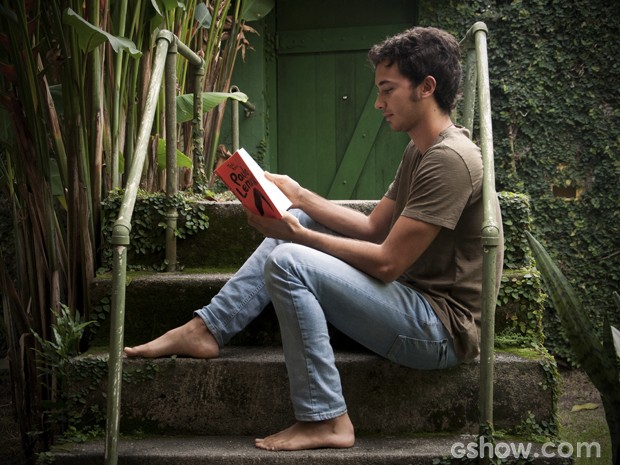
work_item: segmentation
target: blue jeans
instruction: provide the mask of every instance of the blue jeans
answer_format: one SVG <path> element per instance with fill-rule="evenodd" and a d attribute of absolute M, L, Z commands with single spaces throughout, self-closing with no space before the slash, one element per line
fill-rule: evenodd
<path fill-rule="evenodd" d="M 460 362 L 455 353 L 451 337 L 427 301 L 415 290 L 398 282 L 384 283 L 329 255 L 301 245 L 267 238 L 207 306 L 195 312 L 203 321 L 221 346 L 250 323 L 271 300 L 279 321 L 295 416 L 298 421 L 317 421 L 331 419 L 344 414 L 347 410 L 328 332 L 328 322 L 340 331 L 376 353 L 399 364 L 418 369 L 440 369 L 455 366 Z M 327 229 L 300 211 L 292 210 L 304 226 L 329 233 Z"/>

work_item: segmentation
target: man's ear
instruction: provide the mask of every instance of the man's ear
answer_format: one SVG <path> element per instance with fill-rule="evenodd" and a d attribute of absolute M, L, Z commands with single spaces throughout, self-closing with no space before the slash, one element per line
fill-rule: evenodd
<path fill-rule="evenodd" d="M 433 95 L 435 91 L 437 83 L 436 82 L 435 78 L 430 75 L 425 78 L 421 84 L 420 88 L 422 97 L 428 97 Z"/>

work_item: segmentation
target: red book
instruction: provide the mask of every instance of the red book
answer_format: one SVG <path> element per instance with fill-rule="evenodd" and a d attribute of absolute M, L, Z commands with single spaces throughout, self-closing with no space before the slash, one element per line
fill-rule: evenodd
<path fill-rule="evenodd" d="M 257 215 L 281 219 L 285 211 L 293 204 L 274 183 L 266 179 L 262 169 L 248 153 L 242 147 L 214 171 L 246 208 Z"/>

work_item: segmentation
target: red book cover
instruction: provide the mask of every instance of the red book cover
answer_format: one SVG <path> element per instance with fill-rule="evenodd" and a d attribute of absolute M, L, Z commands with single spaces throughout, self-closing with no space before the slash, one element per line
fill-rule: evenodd
<path fill-rule="evenodd" d="M 245 149 L 241 148 L 214 171 L 246 208 L 257 215 L 281 219 L 285 211 L 291 206 L 291 202 L 274 183 L 266 179 L 264 172 Z"/>

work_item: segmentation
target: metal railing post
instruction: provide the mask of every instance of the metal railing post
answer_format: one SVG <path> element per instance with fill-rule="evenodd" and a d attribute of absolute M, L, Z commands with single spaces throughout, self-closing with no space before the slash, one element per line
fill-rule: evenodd
<path fill-rule="evenodd" d="M 167 146 L 167 175 L 166 186 L 168 195 L 175 195 L 178 189 L 176 150 L 176 57 L 177 51 L 187 58 L 196 69 L 196 83 L 202 83 L 204 60 L 179 41 L 172 32 L 163 30 L 158 33 L 156 41 L 156 49 L 146 102 L 139 130 L 134 157 L 128 172 L 126 187 L 112 235 L 113 255 L 112 296 L 108 371 L 106 439 L 105 443 L 104 460 L 106 465 L 118 465 L 118 439 L 119 435 L 124 331 L 127 256 L 127 247 L 130 242 L 131 221 L 146 155 L 164 73 L 166 71 L 166 131 L 168 139 Z M 173 235 L 174 259 L 170 258 L 172 253 L 167 250 L 166 257 L 176 267 L 176 209 L 167 212 L 167 235 Z M 194 102 L 194 132 L 202 135 L 202 103 Z M 196 92 L 200 100 L 200 86 Z"/>
<path fill-rule="evenodd" d="M 240 148 L 240 132 L 239 125 L 240 121 L 239 116 L 239 105 L 241 104 L 245 109 L 245 116 L 249 117 L 256 109 L 255 105 L 248 101 L 242 102 L 235 99 L 231 99 L 231 133 L 233 153 Z M 230 89 L 230 93 L 240 92 L 239 86 L 233 85 Z"/>
<path fill-rule="evenodd" d="M 177 56 L 178 47 L 175 40 L 169 47 L 167 57 L 165 71 L 165 99 L 166 133 L 166 194 L 168 198 L 174 197 L 178 191 L 177 144 L 176 89 L 177 80 L 176 76 Z M 177 249 L 176 234 L 178 214 L 177 208 L 171 204 L 166 211 L 166 233 L 165 237 L 166 245 L 166 252 L 167 272 L 177 271 Z"/>
<path fill-rule="evenodd" d="M 497 195 L 495 189 L 494 154 L 491 114 L 490 87 L 488 68 L 487 45 L 487 36 L 488 30 L 484 24 L 477 23 L 474 39 L 477 59 L 478 91 L 480 110 L 480 143 L 483 156 L 483 168 L 484 172 L 483 191 L 484 223 L 482 228 L 483 256 L 483 265 L 482 328 L 481 365 L 481 375 L 483 390 L 481 394 L 481 418 L 487 426 L 493 427 L 493 394 L 495 313 L 496 299 L 496 269 L 497 249 L 499 245 L 500 226 L 496 208 L 497 202 Z"/>
<path fill-rule="evenodd" d="M 110 345 L 108 365 L 107 411 L 106 438 L 104 457 L 106 465 L 116 465 L 118 461 L 118 441 L 120 421 L 120 410 L 122 375 L 122 355 L 124 336 L 126 261 L 126 253 L 131 227 L 131 218 L 135 203 L 143 166 L 146 155 L 164 69 L 168 47 L 172 40 L 161 33 L 158 37 L 151 80 L 137 141 L 135 155 L 128 174 L 125 192 L 113 230 L 112 238 L 113 254 L 112 297 L 110 332 Z"/>
<path fill-rule="evenodd" d="M 495 309 L 497 296 L 496 292 L 497 284 L 496 273 L 498 248 L 500 244 L 501 219 L 498 215 L 497 206 L 497 194 L 495 190 L 494 156 L 491 113 L 490 88 L 487 49 L 487 39 L 488 29 L 484 23 L 478 21 L 470 28 L 460 45 L 467 51 L 466 83 L 467 107 L 464 111 L 464 124 L 473 130 L 473 109 L 475 105 L 475 83 L 477 83 L 477 91 L 479 102 L 480 145 L 483 162 L 483 192 L 482 197 L 484 216 L 481 232 L 483 252 L 482 317 L 480 359 L 480 435 L 491 435 L 493 428 L 493 396 Z"/>
<path fill-rule="evenodd" d="M 232 153 L 236 152 L 239 148 L 240 144 L 239 129 L 239 103 L 236 99 L 232 99 L 231 104 L 231 123 Z M 236 86 L 231 86 L 230 93 L 239 92 L 239 88 Z"/>
<path fill-rule="evenodd" d="M 473 134 L 474 130 L 474 123 L 476 96 L 477 71 L 476 68 L 476 52 L 474 48 L 469 48 L 466 53 L 466 57 L 465 70 L 463 82 L 463 101 L 462 110 L 463 126 L 469 130 L 470 134 Z"/>

